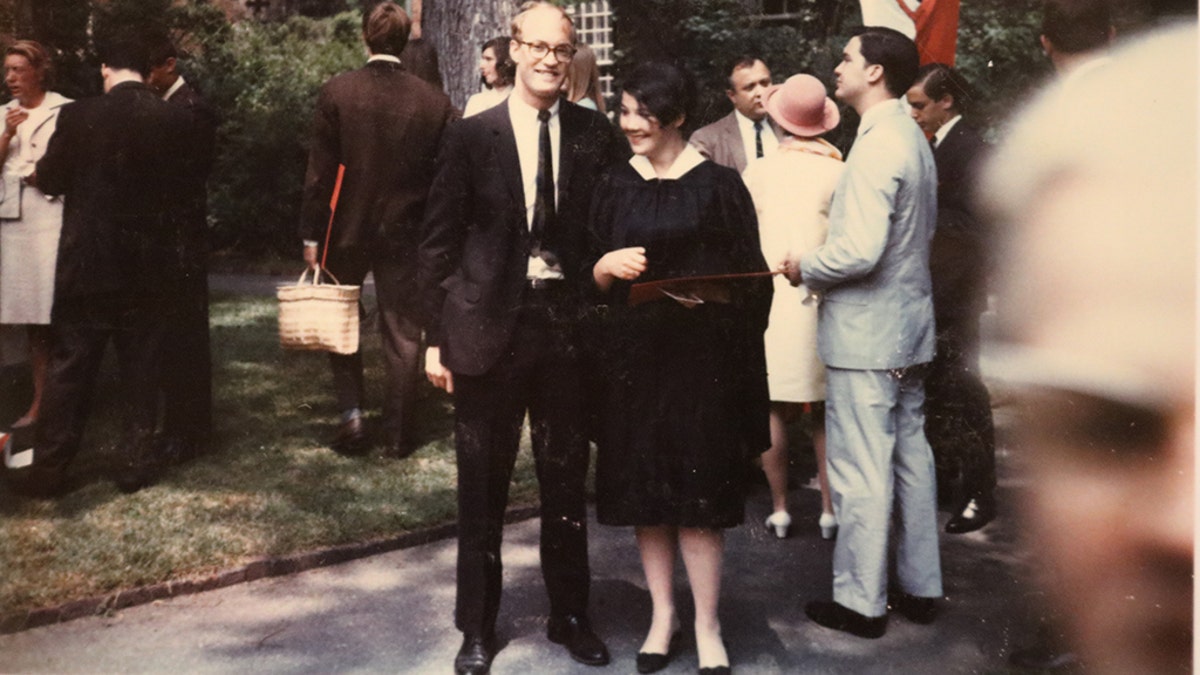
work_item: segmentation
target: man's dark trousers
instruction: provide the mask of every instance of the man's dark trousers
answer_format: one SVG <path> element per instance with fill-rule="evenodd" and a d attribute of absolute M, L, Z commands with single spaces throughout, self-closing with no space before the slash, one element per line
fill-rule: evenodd
<path fill-rule="evenodd" d="M 962 502 L 975 497 L 991 498 L 996 482 L 994 429 L 989 392 L 980 377 L 978 351 L 979 337 L 978 318 L 966 317 L 955 321 L 945 320 L 937 326 L 937 350 L 925 382 L 926 398 L 926 435 L 933 451 L 940 490 L 947 490 L 950 484 L 948 477 L 962 475 Z M 949 495 L 939 494 L 939 500 L 945 500 Z M 950 506 L 955 509 L 959 504 L 951 502 Z"/>
<path fill-rule="evenodd" d="M 104 352 L 109 341 L 113 342 L 117 354 L 122 392 L 117 399 L 121 403 L 123 461 L 152 458 L 150 445 L 157 420 L 159 362 L 165 330 L 163 305 L 165 298 L 159 298 L 157 303 L 114 293 L 57 300 L 54 310 L 50 366 L 37 430 L 36 461 L 39 466 L 58 471 L 64 470 L 78 451 Z"/>
<path fill-rule="evenodd" d="M 413 404 L 421 364 L 421 328 L 416 319 L 419 308 L 415 263 L 403 260 L 389 251 L 378 252 L 373 256 L 364 252 L 350 252 L 335 249 L 330 252 L 328 267 L 341 284 L 361 285 L 369 269 L 373 272 L 377 298 L 379 327 L 385 359 L 387 388 L 383 408 L 384 432 L 388 443 L 411 446 L 415 441 L 413 434 Z M 364 395 L 363 358 L 360 350 L 348 355 L 330 353 L 329 357 L 339 410 L 361 408 Z"/>
<path fill-rule="evenodd" d="M 455 425 L 458 470 L 459 538 L 456 616 L 456 627 L 466 634 L 493 635 L 501 594 L 500 549 L 508 492 L 525 415 L 528 410 L 541 505 L 541 563 L 552 615 L 586 615 L 590 582 L 587 554 L 585 484 L 588 461 L 588 447 L 581 422 L 581 369 L 570 312 L 559 309 L 556 290 L 526 290 L 508 352 L 486 373 L 480 376 L 454 375 Z"/>

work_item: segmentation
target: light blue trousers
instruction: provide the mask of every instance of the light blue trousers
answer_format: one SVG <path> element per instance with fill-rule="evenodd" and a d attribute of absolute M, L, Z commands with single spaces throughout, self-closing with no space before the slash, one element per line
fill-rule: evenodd
<path fill-rule="evenodd" d="M 941 597 L 942 591 L 936 509 L 936 490 L 933 456 L 924 434 L 924 368 L 918 367 L 890 370 L 851 370 L 827 367 L 826 423 L 828 472 L 839 529 L 833 559 L 833 600 L 865 616 L 878 617 L 886 613 L 889 530 L 896 505 L 896 573 L 902 592 L 924 597 Z"/>

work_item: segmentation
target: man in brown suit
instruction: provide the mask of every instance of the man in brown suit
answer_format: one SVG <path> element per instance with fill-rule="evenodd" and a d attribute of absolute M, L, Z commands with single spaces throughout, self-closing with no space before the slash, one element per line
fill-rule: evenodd
<path fill-rule="evenodd" d="M 333 77 L 320 89 L 314 117 L 313 139 L 305 181 L 300 231 L 306 263 L 316 266 L 330 216 L 330 203 L 340 164 L 345 168 L 326 261 L 329 271 L 343 284 L 360 285 L 369 270 L 374 273 L 388 382 L 383 414 L 386 456 L 403 458 L 416 447 L 411 428 L 411 401 L 419 372 L 421 328 L 417 322 L 416 255 L 427 194 L 434 174 L 434 161 L 444 126 L 454 113 L 447 95 L 404 69 L 399 58 L 407 42 L 411 22 L 402 8 L 390 0 L 376 6 L 364 17 L 363 36 L 370 55 L 365 67 Z M 370 449 L 362 423 L 363 371 L 361 352 L 350 355 L 329 354 L 342 419 L 332 445 L 335 452 L 358 455 Z"/>
<path fill-rule="evenodd" d="M 749 160 L 773 153 L 784 133 L 766 113 L 764 94 L 772 85 L 771 73 L 763 61 L 751 56 L 743 56 L 736 59 L 729 71 L 727 95 L 735 108 L 730 114 L 694 132 L 689 140 L 702 154 L 718 164 L 743 172 Z"/>

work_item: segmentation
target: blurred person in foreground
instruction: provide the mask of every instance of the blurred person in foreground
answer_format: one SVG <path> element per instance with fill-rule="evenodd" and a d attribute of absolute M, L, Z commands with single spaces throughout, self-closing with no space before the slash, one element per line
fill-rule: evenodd
<path fill-rule="evenodd" d="M 999 371 L 1022 388 L 1028 418 L 1021 426 L 1031 465 L 1032 494 L 1027 507 L 1033 546 L 1045 564 L 1045 589 L 1089 673 L 1184 673 L 1191 669 L 1195 492 L 1196 149 L 1197 79 L 1195 19 L 1114 51 L 1109 65 L 1071 83 L 1048 91 L 1023 116 L 984 174 L 981 193 L 986 212 L 1010 238 L 1003 252 L 1002 349 L 997 349 Z M 1145 114 L 1146 101 L 1154 101 L 1154 116 L 1138 128 L 1136 143 L 1113 131 Z M 1147 75 L 1170 65 L 1171 83 Z"/>

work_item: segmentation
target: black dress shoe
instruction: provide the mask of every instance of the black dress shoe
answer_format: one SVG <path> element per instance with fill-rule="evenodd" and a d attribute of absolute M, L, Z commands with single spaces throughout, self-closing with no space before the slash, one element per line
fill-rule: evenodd
<path fill-rule="evenodd" d="M 494 640 L 478 635 L 466 634 L 462 644 L 455 658 L 454 665 L 455 673 L 461 675 L 481 675 L 488 672 L 494 655 Z"/>
<path fill-rule="evenodd" d="M 970 498 L 956 513 L 948 522 L 945 528 L 945 533 L 956 534 L 966 533 L 981 529 L 995 518 L 996 512 L 994 498 L 977 497 Z"/>
<path fill-rule="evenodd" d="M 570 614 L 558 616 L 551 615 L 548 623 L 547 636 L 551 642 L 564 645 L 574 660 L 585 665 L 600 666 L 609 664 L 610 656 L 605 645 L 592 630 L 586 617 Z"/>
<path fill-rule="evenodd" d="M 939 612 L 939 608 L 935 598 L 931 597 L 916 596 L 905 593 L 889 593 L 887 604 L 889 610 L 898 612 L 910 621 L 914 623 L 925 625 L 933 623 Z"/>
<path fill-rule="evenodd" d="M 359 415 L 342 422 L 339 426 L 331 446 L 336 453 L 346 456 L 360 456 L 366 453 L 369 449 L 366 438 L 363 420 Z"/>
<path fill-rule="evenodd" d="M 806 615 L 821 626 L 849 633 L 860 637 L 872 639 L 881 637 L 884 633 L 886 628 L 886 615 L 881 617 L 869 617 L 861 614 L 832 601 L 815 601 L 807 604 L 805 608 Z"/>
<path fill-rule="evenodd" d="M 706 667 L 699 668 L 698 675 L 731 675 L 731 667 L 725 664 L 724 666 Z"/>
<path fill-rule="evenodd" d="M 156 449 L 148 439 L 136 448 L 127 449 L 114 477 L 114 481 L 117 487 L 122 493 L 131 494 L 151 485 L 158 479 L 161 467 L 161 462 Z"/>
<path fill-rule="evenodd" d="M 647 674 L 652 673 L 662 670 L 669 664 L 673 657 L 681 637 L 681 631 L 676 631 L 672 635 L 669 641 L 667 653 L 642 652 L 638 652 L 636 656 L 636 665 L 638 673 Z"/>

